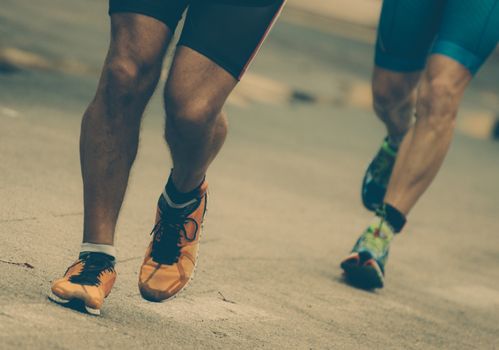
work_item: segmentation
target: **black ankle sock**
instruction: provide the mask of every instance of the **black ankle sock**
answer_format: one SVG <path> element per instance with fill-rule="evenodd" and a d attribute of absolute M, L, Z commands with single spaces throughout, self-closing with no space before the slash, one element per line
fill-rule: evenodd
<path fill-rule="evenodd" d="M 199 189 L 204 181 L 204 179 L 200 185 L 193 190 L 189 192 L 185 193 L 186 192 L 180 192 L 175 186 L 173 182 L 172 176 L 170 173 L 167 183 L 165 187 L 165 191 L 169 198 L 176 204 L 181 204 L 189 202 L 193 199 L 198 198 L 199 194 Z"/>
<path fill-rule="evenodd" d="M 383 218 L 392 228 L 395 233 L 400 233 L 403 228 L 406 222 L 406 218 L 404 214 L 394 207 L 387 203 L 384 203 L 380 209 L 376 213 L 376 215 Z"/>

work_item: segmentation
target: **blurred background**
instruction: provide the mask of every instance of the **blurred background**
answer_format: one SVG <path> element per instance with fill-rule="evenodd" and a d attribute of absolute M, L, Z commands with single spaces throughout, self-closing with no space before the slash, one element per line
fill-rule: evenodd
<path fill-rule="evenodd" d="M 369 110 L 371 106 L 369 85 L 376 26 L 381 5 L 381 0 L 289 0 L 280 21 L 300 31 L 295 38 L 289 32 L 281 33 L 283 25 L 278 26 L 265 49 L 270 51 L 278 45 L 292 54 L 285 60 L 300 67 L 291 77 L 275 67 L 268 72 L 265 67 L 274 64 L 269 58 L 258 58 L 254 68 L 243 82 L 232 100 L 235 105 L 256 100 L 265 103 L 289 102 L 314 103 L 339 105 Z M 104 1 L 95 1 L 79 5 L 63 1 L 40 1 L 35 8 L 29 2 L 5 0 L 3 6 L 1 28 L 3 34 L 0 43 L 0 71 L 3 76 L 27 71 L 56 73 L 82 78 L 90 78 L 93 82 L 98 75 L 107 44 L 107 25 Z M 499 127 L 497 123 L 498 98 L 496 78 L 499 56 L 496 52 L 475 79 L 464 103 L 459 122 L 459 130 L 472 137 L 489 138 L 499 138 Z M 310 75 L 320 71 L 320 63 L 328 74 L 316 77 Z M 3 106 L 2 113 L 9 113 L 9 106 Z M 75 12 L 74 6 L 80 6 Z"/>
<path fill-rule="evenodd" d="M 76 256 L 81 238 L 82 209 L 78 146 L 80 117 L 94 94 L 109 38 L 107 0 L 2 0 L 0 7 L 0 240 L 0 343 L 9 348 L 235 348 L 349 348 L 417 349 L 496 348 L 499 334 L 499 181 L 499 129 L 497 115 L 499 104 L 499 55 L 494 53 L 471 84 L 462 103 L 454 145 L 439 176 L 412 213 L 406 231 L 395 242 L 388 267 L 386 289 L 373 293 L 357 290 L 343 283 L 338 264 L 372 217 L 360 204 L 360 183 L 366 166 L 378 148 L 385 132 L 371 110 L 370 79 L 376 26 L 381 0 L 290 0 L 258 56 L 227 104 L 230 123 L 228 142 L 208 174 L 211 187 L 210 207 L 197 276 L 189 289 L 174 301 L 158 305 L 141 301 L 136 286 L 137 272 L 149 235 L 156 201 L 170 169 L 169 155 L 162 139 L 163 116 L 160 85 L 147 110 L 142 129 L 140 149 L 118 227 L 118 283 L 106 303 L 102 318 L 93 318 L 52 305 L 45 297 L 50 284 Z"/>

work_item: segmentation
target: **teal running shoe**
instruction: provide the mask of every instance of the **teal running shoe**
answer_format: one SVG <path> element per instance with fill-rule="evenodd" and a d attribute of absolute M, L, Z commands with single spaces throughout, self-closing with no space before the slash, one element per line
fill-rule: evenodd
<path fill-rule="evenodd" d="M 395 161 L 397 152 L 388 142 L 388 137 L 386 137 L 380 149 L 368 167 L 365 174 L 362 184 L 362 188 L 361 192 L 362 196 L 362 202 L 367 209 L 371 211 L 375 211 L 382 205 Z"/>
<path fill-rule="evenodd" d="M 341 267 L 344 271 L 344 276 L 349 283 L 360 288 L 369 289 L 382 288 L 384 284 L 384 272 L 389 250 L 389 246 L 395 234 L 389 225 L 381 218 L 377 218 L 363 233 L 358 240 L 352 250 L 351 254 L 341 263 Z"/>

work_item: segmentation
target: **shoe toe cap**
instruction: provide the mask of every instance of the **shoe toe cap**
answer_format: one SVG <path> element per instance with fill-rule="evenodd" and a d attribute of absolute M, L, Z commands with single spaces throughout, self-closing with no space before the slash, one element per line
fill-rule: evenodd
<path fill-rule="evenodd" d="M 161 302 L 169 299 L 175 295 L 177 291 L 170 292 L 167 290 L 162 290 L 151 288 L 150 284 L 144 283 L 140 283 L 139 281 L 139 290 L 143 298 L 146 300 L 154 302 Z"/>
<path fill-rule="evenodd" d="M 95 286 L 86 286 L 73 283 L 65 279 L 55 281 L 52 285 L 51 290 L 54 295 L 59 298 L 66 300 L 78 299 L 83 301 L 86 306 L 97 309 L 101 308 L 105 297 L 104 293 L 99 287 Z"/>
<path fill-rule="evenodd" d="M 70 298 L 74 295 L 75 289 L 72 283 L 71 283 L 66 279 L 58 279 L 52 283 L 51 290 L 56 296 L 63 298 Z"/>
<path fill-rule="evenodd" d="M 157 302 L 166 300 L 172 297 L 180 291 L 188 282 L 189 278 L 180 273 L 178 267 L 174 265 L 159 265 L 155 267 L 145 263 L 141 268 L 139 280 L 139 290 L 144 299 Z"/>

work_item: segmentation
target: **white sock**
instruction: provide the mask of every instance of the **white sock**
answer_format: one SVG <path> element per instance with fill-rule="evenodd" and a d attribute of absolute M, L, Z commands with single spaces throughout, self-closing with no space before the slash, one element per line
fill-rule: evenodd
<path fill-rule="evenodd" d="M 100 244 L 88 243 L 84 242 L 81 246 L 80 253 L 94 252 L 99 253 L 103 253 L 108 255 L 114 258 L 116 258 L 116 248 L 112 245 Z"/>

